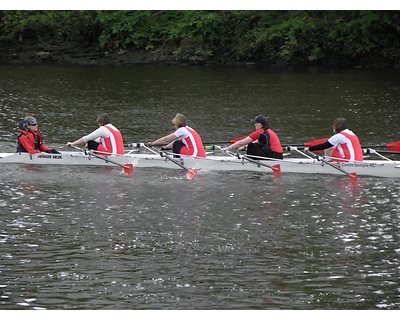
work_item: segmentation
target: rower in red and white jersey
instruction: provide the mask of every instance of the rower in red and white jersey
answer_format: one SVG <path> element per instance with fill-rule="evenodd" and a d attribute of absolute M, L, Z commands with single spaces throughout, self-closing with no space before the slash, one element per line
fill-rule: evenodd
<path fill-rule="evenodd" d="M 331 158 L 331 160 L 336 162 L 357 161 L 363 161 L 363 153 L 361 145 L 357 136 L 352 131 L 348 129 L 347 122 L 345 118 L 338 118 L 334 120 L 333 127 L 333 131 L 336 133 L 324 143 L 319 144 L 311 147 L 305 148 L 305 152 L 307 151 L 324 150 L 324 155 Z"/>
<path fill-rule="evenodd" d="M 201 138 L 197 131 L 187 125 L 187 118 L 183 115 L 178 112 L 172 121 L 174 125 L 176 130 L 172 133 L 156 140 L 152 142 L 148 142 L 148 146 L 167 144 L 160 149 L 172 149 L 173 151 L 174 157 L 179 157 L 179 155 L 185 156 L 206 158 L 206 153 Z"/>
<path fill-rule="evenodd" d="M 111 123 L 111 119 L 108 114 L 105 113 L 98 116 L 97 121 L 99 128 L 87 135 L 73 142 L 68 142 L 67 146 L 73 145 L 77 145 L 85 143 L 89 149 L 97 151 L 100 154 L 105 156 L 114 155 L 124 155 L 124 145 L 122 135 L 120 131 L 113 125 Z"/>

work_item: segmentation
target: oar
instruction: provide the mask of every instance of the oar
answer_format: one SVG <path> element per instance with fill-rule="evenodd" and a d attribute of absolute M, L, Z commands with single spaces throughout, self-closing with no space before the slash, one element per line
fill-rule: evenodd
<path fill-rule="evenodd" d="M 245 139 L 247 136 L 243 136 L 243 137 L 236 138 L 229 141 L 229 143 L 233 144 L 234 143 L 241 140 Z"/>
<path fill-rule="evenodd" d="M 97 155 L 89 150 L 83 149 L 79 147 L 72 145 L 68 145 L 72 148 L 82 152 L 86 154 L 88 154 L 94 157 L 116 165 L 122 167 L 126 175 L 132 177 L 133 175 L 133 164 L 126 164 L 122 165 L 119 163 L 109 159 L 109 158 Z"/>
<path fill-rule="evenodd" d="M 225 145 L 232 144 L 236 141 L 235 140 L 231 140 L 229 141 L 204 141 L 202 142 L 204 146 L 209 145 Z M 242 139 L 237 139 L 240 140 Z"/>
<path fill-rule="evenodd" d="M 391 151 L 396 152 L 400 152 L 400 141 L 396 141 L 394 142 L 389 143 L 385 146 Z M 381 146 L 372 146 L 369 148 L 378 148 Z"/>
<path fill-rule="evenodd" d="M 380 157 L 385 160 L 390 161 L 394 161 L 388 158 L 381 154 L 387 153 L 385 154 L 400 154 L 400 152 L 388 151 L 376 151 L 375 149 L 369 148 L 365 148 L 367 149 L 363 149 L 363 153 L 366 154 L 374 154 Z"/>
<path fill-rule="evenodd" d="M 140 146 L 144 146 L 144 144 L 142 143 L 127 143 L 129 144 L 124 144 L 124 147 L 134 147 L 139 148 Z M 167 145 L 166 143 L 164 144 L 154 144 L 154 146 L 163 146 Z"/>
<path fill-rule="evenodd" d="M 391 142 L 385 145 L 376 145 L 366 146 L 362 146 L 362 148 L 386 148 L 394 152 L 400 152 L 400 141 L 394 141 L 396 142 Z M 329 139 L 327 138 L 323 138 L 319 139 L 307 142 L 304 143 L 304 147 L 308 147 L 323 143 L 324 143 Z"/>
<path fill-rule="evenodd" d="M 248 161 L 258 165 L 260 166 L 264 166 L 269 168 L 273 170 L 273 175 L 274 173 L 275 178 L 281 178 L 281 169 L 280 164 L 275 165 L 271 166 L 261 162 L 262 161 L 255 160 L 250 158 L 246 155 L 242 155 L 242 159 L 243 158 Z"/>
<path fill-rule="evenodd" d="M 124 147 L 135 147 L 139 148 L 140 147 L 140 143 L 130 143 L 128 144 L 124 144 Z"/>
<path fill-rule="evenodd" d="M 271 166 L 261 162 L 261 161 L 256 160 L 252 159 L 245 155 L 242 155 L 241 157 L 246 160 L 250 162 L 254 163 L 260 166 L 264 166 L 269 168 L 272 169 L 273 173 L 276 178 L 281 178 L 281 169 L 280 164 L 275 165 Z M 215 147 L 216 147 L 223 151 L 229 155 L 235 157 L 228 151 L 223 150 L 221 147 L 216 145 Z M 237 157 L 239 158 L 240 157 L 237 153 Z"/>
<path fill-rule="evenodd" d="M 288 151 L 292 151 L 293 150 L 306 157 L 307 158 L 311 159 L 313 158 L 309 155 L 299 150 L 298 147 L 294 146 L 288 146 L 287 149 Z"/>
<path fill-rule="evenodd" d="M 237 138 L 227 141 L 220 141 L 206 142 L 208 141 L 204 142 L 203 141 L 203 145 L 214 145 L 221 144 L 223 145 L 232 144 L 238 141 L 246 138 L 248 136 L 244 136 L 244 137 Z"/>
<path fill-rule="evenodd" d="M 312 141 L 306 142 L 302 145 L 305 147 L 309 147 L 320 144 L 327 142 L 329 138 L 320 138 L 322 139 L 317 139 Z"/>
<path fill-rule="evenodd" d="M 366 154 L 370 153 L 369 150 L 374 150 L 376 152 L 378 152 L 384 154 L 400 154 L 400 151 L 391 151 L 379 150 L 375 150 L 371 148 L 369 147 L 370 148 L 363 149 L 364 153 L 368 153 Z"/>
<path fill-rule="evenodd" d="M 358 177 L 356 173 L 349 173 L 341 168 L 334 165 L 327 161 L 322 157 L 321 157 L 310 151 L 307 151 L 307 153 L 319 161 L 320 161 L 336 169 L 349 176 L 351 181 L 352 185 L 355 186 L 358 184 Z"/>
<path fill-rule="evenodd" d="M 329 139 L 327 138 L 323 138 L 319 139 L 304 143 L 305 144 L 282 144 L 283 147 L 289 146 L 298 147 L 303 147 L 301 146 L 308 147 L 314 145 L 315 145 L 326 142 Z M 248 136 L 246 136 L 242 137 L 233 139 L 225 143 L 230 143 L 232 144 L 236 142 L 246 138 Z M 223 144 L 222 142 L 221 144 Z"/>
<path fill-rule="evenodd" d="M 362 146 L 362 148 L 386 148 L 394 152 L 400 152 L 400 141 L 394 141 L 396 142 L 391 142 L 385 145 L 380 145 Z M 308 147 L 323 143 L 325 143 L 330 138 L 322 138 L 310 141 L 309 141 L 302 144 L 282 144 L 283 147 L 289 147 L 287 146 L 298 147 Z M 236 142 L 245 138 L 247 137 L 245 136 L 233 139 L 229 141 L 215 142 L 203 142 L 204 145 L 221 144 L 232 144 Z"/>
<path fill-rule="evenodd" d="M 169 160 L 182 168 L 187 171 L 186 177 L 187 179 L 193 181 L 196 176 L 198 172 L 199 169 L 189 169 L 180 163 L 180 162 L 169 156 L 164 152 L 161 152 L 156 149 L 157 148 L 152 147 L 148 147 L 144 144 L 142 142 L 141 146 L 142 146 L 151 152 L 155 154 L 159 155 L 168 159 Z"/>
<path fill-rule="evenodd" d="M 228 141 L 218 141 L 206 142 L 202 142 L 204 146 L 221 145 L 226 145 L 231 144 L 235 142 L 235 140 L 232 140 Z M 140 143 L 127 143 L 129 144 L 124 144 L 124 147 L 138 147 L 142 144 Z M 158 145 L 153 145 L 156 146 L 164 146 L 168 144 L 156 144 Z M 238 140 L 240 140 L 239 138 Z"/>

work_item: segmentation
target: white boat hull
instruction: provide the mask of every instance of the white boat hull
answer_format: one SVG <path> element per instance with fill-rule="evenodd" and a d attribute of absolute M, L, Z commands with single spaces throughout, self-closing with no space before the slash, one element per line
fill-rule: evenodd
<path fill-rule="evenodd" d="M 135 168 L 152 168 L 182 169 L 179 166 L 168 159 L 155 154 L 135 153 L 122 156 L 112 156 L 108 158 L 113 161 L 111 163 L 80 152 L 63 152 L 60 154 L 35 154 L 31 155 L 27 153 L 0 153 L 0 163 L 14 163 L 44 165 L 75 165 L 116 166 L 116 162 L 122 165 L 129 163 L 133 164 Z M 205 159 L 196 159 L 190 158 L 180 159 L 176 159 L 189 169 L 195 168 L 204 171 L 245 171 L 260 172 L 272 174 L 272 170 L 268 167 L 244 160 L 228 156 L 209 156 Z M 400 161 L 374 160 L 364 160 L 366 161 L 355 163 L 335 163 L 335 165 L 349 173 L 355 173 L 360 176 L 370 176 L 392 178 L 400 178 Z M 260 163 L 270 166 L 279 164 L 281 169 L 282 175 L 289 173 L 318 174 L 325 174 L 344 175 L 346 174 L 318 160 L 305 158 L 290 158 L 282 160 L 264 160 Z"/>
<path fill-rule="evenodd" d="M 24 164 L 47 165 L 85 165 L 106 166 L 115 165 L 110 162 L 105 161 L 89 155 L 87 155 L 81 152 L 61 152 L 61 154 L 49 154 L 43 153 L 39 154 L 17 153 L 0 153 L 0 163 L 19 163 Z M 128 163 L 132 160 L 131 157 L 125 156 L 112 156 L 109 160 L 115 161 L 123 165 L 123 164 Z"/>
<path fill-rule="evenodd" d="M 258 165 L 252 162 L 227 156 L 209 156 L 205 159 L 184 159 L 182 163 L 188 168 L 195 168 L 204 171 L 248 171 L 268 173 L 272 173 L 272 169 L 263 165 Z M 355 173 L 360 176 L 371 176 L 391 178 L 400 178 L 400 161 L 392 161 L 380 160 L 374 161 L 370 160 L 366 160 L 358 163 L 338 163 L 332 164 L 349 173 Z M 263 160 L 261 163 L 271 167 L 275 165 L 279 164 L 281 169 L 282 175 L 286 173 L 323 174 L 346 175 L 343 172 L 315 159 L 297 158 L 283 160 Z M 141 157 L 135 167 L 179 168 L 176 164 L 155 155 L 155 157 L 151 156 Z"/>

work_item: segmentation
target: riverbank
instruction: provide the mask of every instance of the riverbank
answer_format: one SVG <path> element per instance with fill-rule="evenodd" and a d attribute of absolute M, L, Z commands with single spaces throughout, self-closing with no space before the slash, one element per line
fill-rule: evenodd
<path fill-rule="evenodd" d="M 0 47 L 0 63 L 20 64 L 45 63 L 54 63 L 78 65 L 117 65 L 156 64 L 183 65 L 271 65 L 267 62 L 259 61 L 227 60 L 221 57 L 197 50 L 191 50 L 187 48 L 158 48 L 154 50 L 132 49 L 106 50 L 106 49 L 91 47 L 83 48 L 79 46 L 59 47 L 35 43 L 25 43 Z M 340 66 L 371 68 L 400 68 L 400 64 L 395 64 L 388 63 L 379 57 L 373 57 L 364 61 L 350 61 L 336 57 L 332 57 L 316 63 L 319 65 Z M 293 60 L 275 61 L 273 66 L 299 65 L 305 65 Z M 310 62 L 308 65 L 316 65 Z"/>
<path fill-rule="evenodd" d="M 39 63 L 55 63 L 81 65 L 123 65 L 146 64 L 207 65 L 215 65 L 236 64 L 240 65 L 249 64 L 255 64 L 251 61 L 226 61 L 222 57 L 214 56 L 208 52 L 189 46 L 173 47 L 159 47 L 151 50 L 135 49 L 134 48 L 110 50 L 98 47 L 84 47 L 72 44 L 68 46 L 60 47 L 28 42 L 0 47 L 0 63 L 22 64 Z"/>
<path fill-rule="evenodd" d="M 58 47 L 35 44 L 21 45 L 23 44 L 5 47 L 0 48 L 0 61 L 3 63 L 23 64 L 28 63 L 59 63 L 66 64 L 89 65 L 126 65 L 133 64 L 154 63 L 158 62 L 161 58 L 156 52 L 141 50 L 125 50 L 111 51 L 92 48 L 85 48 L 87 49 L 68 47 Z"/>

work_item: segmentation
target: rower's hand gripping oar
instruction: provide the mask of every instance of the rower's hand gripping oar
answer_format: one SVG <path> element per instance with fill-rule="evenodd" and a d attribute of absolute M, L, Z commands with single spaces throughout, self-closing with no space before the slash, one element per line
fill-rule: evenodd
<path fill-rule="evenodd" d="M 164 152 L 160 151 L 153 147 L 149 147 L 142 143 L 141 146 L 142 146 L 151 152 L 167 159 L 179 166 L 183 169 L 187 171 L 186 177 L 187 179 L 193 181 L 196 176 L 199 170 L 200 169 L 190 169 L 181 164 L 180 162 L 169 156 Z"/>
<path fill-rule="evenodd" d="M 127 164 L 121 165 L 121 164 L 110 159 L 106 157 L 100 156 L 94 153 L 89 150 L 84 149 L 73 145 L 70 145 L 68 146 L 76 150 L 77 150 L 94 157 L 114 164 L 118 166 L 122 167 L 126 175 L 130 177 L 133 177 L 133 164 Z"/>
<path fill-rule="evenodd" d="M 275 165 L 271 166 L 261 162 L 262 161 L 255 160 L 250 158 L 246 155 L 242 155 L 241 158 L 253 163 L 254 163 L 260 166 L 264 166 L 269 168 L 272 169 L 275 178 L 281 178 L 281 169 L 280 164 Z M 219 146 L 215 146 L 229 155 L 233 157 L 235 157 L 233 154 L 226 150 L 225 150 Z M 237 154 L 237 157 L 240 158 L 239 154 Z"/>
<path fill-rule="evenodd" d="M 308 150 L 305 152 L 308 154 L 319 161 L 320 161 L 336 169 L 349 176 L 352 184 L 353 186 L 357 186 L 358 182 L 358 177 L 356 173 L 349 173 L 341 168 L 332 164 L 324 159 L 323 157 L 319 156 L 312 152 Z"/>

